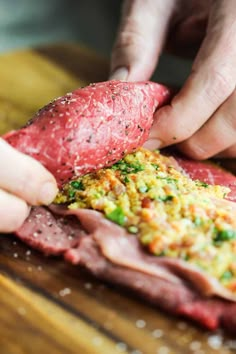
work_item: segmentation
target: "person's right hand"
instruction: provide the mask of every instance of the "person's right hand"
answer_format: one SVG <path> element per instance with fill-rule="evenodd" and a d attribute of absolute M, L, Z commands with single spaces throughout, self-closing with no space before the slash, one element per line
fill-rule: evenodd
<path fill-rule="evenodd" d="M 38 162 L 32 158 L 19 152 L 13 148 L 2 139 L 0 137 L 0 232 L 4 232 L 6 233 L 15 231 L 21 226 L 28 215 L 30 210 L 30 205 L 50 204 L 56 196 L 57 190 L 57 185 L 53 176 Z"/>
<path fill-rule="evenodd" d="M 112 55 L 110 80 L 141 81 L 149 80 L 158 62 L 161 53 L 165 47 L 173 53 L 184 56 L 194 54 L 195 58 L 193 64 L 191 73 L 180 90 L 171 101 L 170 104 L 158 109 L 154 115 L 154 122 L 149 137 L 144 147 L 151 149 L 159 149 L 171 145 L 177 145 L 178 149 L 191 158 L 203 160 L 214 156 L 228 158 L 236 158 L 236 91 L 235 87 L 236 79 L 236 20 L 236 4 L 235 0 L 141 0 L 125 0 L 123 9 L 121 23 Z"/>

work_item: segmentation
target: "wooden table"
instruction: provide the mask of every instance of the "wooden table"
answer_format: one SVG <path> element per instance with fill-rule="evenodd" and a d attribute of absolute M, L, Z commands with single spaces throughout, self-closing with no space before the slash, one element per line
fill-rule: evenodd
<path fill-rule="evenodd" d="M 169 316 L 119 289 L 108 286 L 84 273 L 77 267 L 67 264 L 63 260 L 56 258 L 46 258 L 37 252 L 33 251 L 10 235 L 2 235 L 0 239 L 0 354 L 52 354 L 57 353 L 94 354 L 98 353 L 105 354 L 161 354 L 182 353 L 208 354 L 219 353 L 223 354 L 236 353 L 236 341 L 226 337 L 221 333 L 208 333 L 180 319 Z M 89 82 L 107 79 L 107 62 L 88 50 L 71 45 L 57 45 L 52 47 L 17 52 L 0 57 L 0 119 L 1 133 L 21 125 L 40 107 L 52 99 Z"/>

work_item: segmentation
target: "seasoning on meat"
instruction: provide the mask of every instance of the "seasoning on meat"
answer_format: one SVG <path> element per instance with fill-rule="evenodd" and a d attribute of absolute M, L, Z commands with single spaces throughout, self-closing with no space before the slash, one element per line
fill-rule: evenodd
<path fill-rule="evenodd" d="M 96 172 L 85 175 L 65 185 L 63 189 L 58 195 L 55 202 L 60 203 L 67 203 L 70 209 L 87 208 L 103 212 L 108 219 L 127 229 L 129 233 L 137 234 L 143 246 L 157 256 L 163 256 L 179 258 L 195 265 L 215 277 L 226 287 L 233 292 L 236 292 L 236 229 L 235 208 L 232 209 L 232 203 L 227 202 L 223 199 L 230 189 L 216 185 L 212 186 L 198 180 L 194 181 L 181 171 L 174 160 L 161 154 L 157 151 L 153 152 L 140 148 L 137 152 L 128 155 L 109 168 L 101 169 Z"/>
<path fill-rule="evenodd" d="M 53 101 L 39 111 L 25 127 L 19 130 L 7 133 L 4 137 L 7 142 L 20 151 L 33 157 L 44 165 L 55 177 L 59 186 L 71 179 L 74 175 L 79 176 L 105 166 L 111 165 L 122 158 L 125 153 L 129 153 L 142 146 L 148 136 L 153 120 L 154 111 L 169 100 L 170 92 L 165 86 L 150 82 L 131 83 L 118 81 L 108 81 L 110 82 L 97 83 L 77 90 Z"/>

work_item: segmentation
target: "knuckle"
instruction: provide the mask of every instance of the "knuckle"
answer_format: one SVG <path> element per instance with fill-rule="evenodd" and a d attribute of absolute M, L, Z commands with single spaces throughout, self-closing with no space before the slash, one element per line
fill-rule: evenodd
<path fill-rule="evenodd" d="M 116 51 L 125 50 L 129 49 L 133 51 L 139 51 L 141 48 L 142 50 L 147 46 L 147 42 L 146 42 L 142 32 L 138 29 L 137 30 L 137 26 L 134 21 L 130 20 L 128 27 L 130 28 L 120 32 L 118 39 L 115 44 L 114 48 L 114 52 Z"/>
<path fill-rule="evenodd" d="M 192 139 L 188 139 L 188 140 L 180 144 L 180 150 L 184 152 L 187 156 L 195 160 L 204 160 L 210 157 L 209 151 L 206 149 L 205 149 L 203 145 L 201 145 Z"/>
<path fill-rule="evenodd" d="M 205 94 L 210 101 L 214 104 L 218 104 L 220 103 L 230 95 L 233 91 L 235 86 L 233 81 L 232 78 L 229 73 L 225 70 L 216 69 L 212 69 L 207 76 L 207 84 L 205 87 Z"/>

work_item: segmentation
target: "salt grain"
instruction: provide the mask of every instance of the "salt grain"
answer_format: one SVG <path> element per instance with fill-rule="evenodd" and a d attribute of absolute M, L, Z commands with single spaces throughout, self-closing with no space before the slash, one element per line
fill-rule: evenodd
<path fill-rule="evenodd" d="M 163 331 L 160 329 L 156 329 L 152 332 L 152 336 L 155 338 L 161 338 L 163 335 Z"/>
<path fill-rule="evenodd" d="M 61 290 L 60 289 L 59 294 L 62 298 L 63 297 L 67 295 L 71 294 L 71 290 L 69 288 L 65 288 Z"/>
<path fill-rule="evenodd" d="M 127 344 L 123 342 L 120 342 L 116 344 L 116 348 L 119 352 L 123 352 L 127 350 Z"/>
<path fill-rule="evenodd" d="M 145 327 L 146 326 L 146 322 L 144 320 L 140 319 L 136 321 L 136 327 L 141 329 Z"/>
<path fill-rule="evenodd" d="M 221 335 L 215 334 L 217 335 L 212 335 L 208 337 L 208 345 L 213 349 L 217 349 L 221 348 L 222 344 L 222 342 L 223 340 Z"/>

